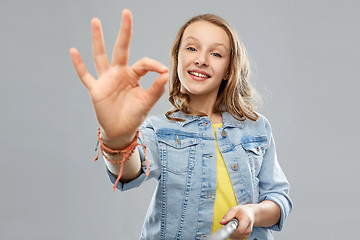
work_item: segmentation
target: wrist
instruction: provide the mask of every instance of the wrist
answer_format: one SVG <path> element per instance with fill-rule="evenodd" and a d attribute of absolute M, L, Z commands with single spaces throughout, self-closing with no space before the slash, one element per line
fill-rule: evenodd
<path fill-rule="evenodd" d="M 135 151 L 137 146 L 142 146 L 144 150 L 146 166 L 146 174 L 144 175 L 148 176 L 149 174 L 149 163 L 147 159 L 146 148 L 146 147 L 139 137 L 140 130 L 137 130 L 132 140 L 126 147 L 122 147 L 121 149 L 115 149 L 105 145 L 101 136 L 101 130 L 99 127 L 98 132 L 98 144 L 96 148 L 97 154 L 97 155 L 94 161 L 98 160 L 99 154 L 101 152 L 104 158 L 110 162 L 116 164 L 120 164 L 119 174 L 118 175 L 115 184 L 114 182 L 113 190 L 115 191 L 117 183 L 120 181 L 122 174 L 125 162 L 130 159 L 130 158 L 134 152 L 139 152 Z M 108 154 L 112 156 L 115 155 L 120 155 L 119 159 L 110 158 L 107 156 Z M 138 165 L 139 167 L 136 176 L 139 176 L 140 172 L 140 165 Z M 139 144 L 138 140 L 139 138 L 140 142 Z"/>
<path fill-rule="evenodd" d="M 277 223 L 280 219 L 281 215 L 281 211 L 278 205 L 272 201 L 270 200 L 265 200 L 257 204 L 247 204 L 245 205 L 252 209 L 254 216 L 254 226 L 259 227 L 268 227 L 272 226 Z"/>
<path fill-rule="evenodd" d="M 247 207 L 249 207 L 252 213 L 253 218 L 254 222 L 254 226 L 257 226 L 259 218 L 260 215 L 261 217 L 261 211 L 260 207 L 261 208 L 260 204 L 246 204 Z"/>
<path fill-rule="evenodd" d="M 124 134 L 118 137 L 108 137 L 108 136 L 102 128 L 100 128 L 100 135 L 99 135 L 102 140 L 103 144 L 110 148 L 115 149 L 119 149 L 119 150 L 127 147 L 134 139 L 137 134 L 137 131 L 134 132 L 129 134 Z"/>

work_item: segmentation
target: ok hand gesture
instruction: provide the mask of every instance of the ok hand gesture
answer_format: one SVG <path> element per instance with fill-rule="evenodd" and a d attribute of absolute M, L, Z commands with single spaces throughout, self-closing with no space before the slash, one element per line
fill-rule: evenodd
<path fill-rule="evenodd" d="M 78 52 L 75 48 L 70 49 L 71 58 L 76 71 L 79 77 L 87 89 L 91 97 L 98 121 L 101 127 L 103 141 L 110 147 L 117 148 L 123 147 L 131 142 L 138 128 L 144 120 L 151 109 L 165 91 L 165 86 L 169 76 L 167 67 L 157 61 L 147 58 L 142 59 L 131 66 L 128 65 L 129 49 L 132 31 L 132 18 L 130 10 L 124 10 L 122 14 L 122 21 L 119 33 L 113 51 L 112 62 L 110 64 L 105 49 L 100 20 L 96 18 L 92 19 L 91 23 L 92 29 L 92 36 L 93 56 L 98 76 L 97 80 L 89 73 Z M 148 90 L 143 89 L 139 83 L 141 77 L 150 71 L 156 72 L 160 74 Z"/>

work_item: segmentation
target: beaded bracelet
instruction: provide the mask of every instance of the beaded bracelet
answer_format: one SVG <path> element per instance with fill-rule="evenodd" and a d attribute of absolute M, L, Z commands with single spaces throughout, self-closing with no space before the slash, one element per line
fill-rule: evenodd
<path fill-rule="evenodd" d="M 116 186 L 120 179 L 123 171 L 123 166 L 124 162 L 128 160 L 134 152 L 136 147 L 138 146 L 142 146 L 144 150 L 145 159 L 146 163 L 146 176 L 150 175 L 149 174 L 149 164 L 146 152 L 146 145 L 142 142 L 140 137 L 139 136 L 139 132 L 141 132 L 143 140 L 145 138 L 144 137 L 143 133 L 139 130 L 137 131 L 135 136 L 133 140 L 128 146 L 124 148 L 119 150 L 110 148 L 104 144 L 102 139 L 100 136 L 100 128 L 98 129 L 97 140 L 98 138 L 97 145 L 94 151 L 97 151 L 97 157 L 93 160 L 97 162 L 99 155 L 100 150 L 102 154 L 109 162 L 116 164 L 121 164 L 119 173 L 115 183 L 114 182 L 113 191 L 117 190 L 116 189 Z M 122 154 L 122 156 L 121 160 L 116 161 L 109 159 L 105 154 L 114 155 Z"/>

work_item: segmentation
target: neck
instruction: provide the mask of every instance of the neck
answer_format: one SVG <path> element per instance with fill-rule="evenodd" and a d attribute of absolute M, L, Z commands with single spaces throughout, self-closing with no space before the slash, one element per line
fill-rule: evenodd
<path fill-rule="evenodd" d="M 219 113 L 214 113 L 214 108 L 216 100 L 216 96 L 214 97 L 208 97 L 193 95 L 188 93 L 190 97 L 190 106 L 189 106 L 191 111 L 196 111 L 204 113 L 208 116 L 210 120 L 213 124 L 217 124 L 222 123 L 222 115 Z"/>

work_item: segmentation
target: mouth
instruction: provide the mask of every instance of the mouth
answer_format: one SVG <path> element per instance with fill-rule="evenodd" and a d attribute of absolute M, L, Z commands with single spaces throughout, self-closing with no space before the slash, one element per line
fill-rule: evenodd
<path fill-rule="evenodd" d="M 210 78 L 211 76 L 206 73 L 202 72 L 194 71 L 188 71 L 189 75 L 193 77 L 196 80 L 204 80 Z"/>

